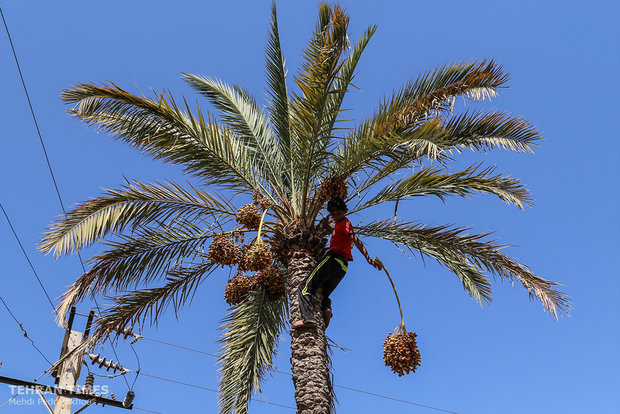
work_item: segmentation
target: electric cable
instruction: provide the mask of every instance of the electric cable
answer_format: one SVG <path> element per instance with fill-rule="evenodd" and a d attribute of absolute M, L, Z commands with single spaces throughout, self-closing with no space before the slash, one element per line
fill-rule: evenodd
<path fill-rule="evenodd" d="M 134 410 L 142 411 L 147 412 L 158 414 L 164 414 L 164 413 L 157 411 L 150 410 L 136 407 L 133 407 Z"/>
<path fill-rule="evenodd" d="M 0 296 L 0 300 L 3 304 L 9 313 L 18 325 L 22 332 L 23 332 L 23 336 L 31 342 L 31 344 L 46 361 L 48 364 L 53 365 L 50 361 L 43 353 L 35 344 L 33 340 L 29 337 L 28 333 L 21 322 L 17 319 L 6 303 L 2 297 L 3 296 Z"/>
<path fill-rule="evenodd" d="M 8 37 L 13 54 L 17 67 L 20 77 L 23 88 L 25 92 L 30 109 L 35 125 L 44 153 L 52 179 L 54 183 L 58 197 L 63 205 L 62 200 L 51 166 L 43 141 L 42 136 L 29 95 L 19 63 L 17 56 L 7 24 L 1 7 L 0 8 L 0 14 L 2 18 Z"/>
<path fill-rule="evenodd" d="M 8 26 L 1 8 L 0 6 L 0 12 L 9 40 L 24 91 L 26 95 L 29 106 L 32 116 L 46 160 L 47 164 L 58 198 L 62 211 L 66 216 L 66 211 L 64 207 L 64 203 L 61 196 L 46 149 L 44 142 L 30 98 L 15 49 L 12 40 Z M 85 266 L 83 260 L 79 251 L 77 253 L 83 272 L 86 272 Z M 109 342 L 116 358 L 119 359 L 115 348 L 111 340 Z M 99 306 L 95 297 L 94 299 L 98 312 L 101 313 Z M 127 379 L 123 377 L 129 390 L 130 388 Z M 48 294 L 48 299 L 55 310 L 55 308 Z"/>
<path fill-rule="evenodd" d="M 133 390 L 134 387 L 139 375 L 140 375 L 141 371 L 141 368 L 140 359 L 134 347 L 133 343 L 130 343 L 130 346 L 136 357 L 137 361 L 138 369 L 135 371 L 136 375 L 132 383 L 130 390 Z"/>
<path fill-rule="evenodd" d="M 11 398 L 1 405 L 0 404 L 0 408 L 1 408 L 7 405 L 8 404 L 20 394 L 14 394 Z"/>
<path fill-rule="evenodd" d="M 406 400 L 388 396 L 355 388 L 334 384 L 334 387 L 336 387 L 381 398 L 399 402 L 420 407 L 453 414 L 460 414 L 457 412 L 448 410 L 432 406 L 422 404 Z M 140 335 L 139 338 L 162 344 L 169 346 L 178 348 L 218 358 L 218 355 L 210 353 L 200 350 L 176 344 Z M 276 369 L 271 371 L 290 376 L 293 374 Z"/>
<path fill-rule="evenodd" d="M 41 281 L 36 271 L 25 250 L 14 228 L 10 219 L 3 206 L 0 201 L 0 207 L 12 231 L 14 236 L 18 243 L 36 278 L 45 295 L 53 310 L 55 310 L 55 307 L 47 291 Z"/>
<path fill-rule="evenodd" d="M 0 207 L 13 233 L 15 238 L 20 246 L 24 256 L 28 262 L 33 273 L 38 281 L 46 296 L 51 306 L 53 311 L 55 311 L 54 306 L 47 291 L 43 285 L 39 277 L 37 272 L 29 258 L 11 221 L 8 215 L 0 202 Z M 71 340 L 75 347 L 75 343 L 72 338 Z M 91 368 L 87 367 L 88 372 L 90 373 L 90 369 Z M 24 336 L 31 340 L 26 334 Z M 12 314 L 8 308 L 7 306 L 7 310 Z M 51 366 L 55 364 L 50 363 Z M 33 346 L 37 347 L 33 343 Z M 16 318 L 12 315 L 14 319 Z M 46 372 L 50 370 L 48 369 Z"/>
<path fill-rule="evenodd" d="M 194 388 L 213 392 L 217 393 L 218 391 L 214 389 L 198 385 L 180 381 L 163 377 L 161 377 L 145 373 L 142 373 L 143 376 L 150 377 L 156 379 L 181 385 Z M 251 398 L 252 401 L 260 402 L 275 406 L 296 410 L 296 408 L 291 406 L 286 405 L 272 402 L 265 400 Z"/>
<path fill-rule="evenodd" d="M 63 201 L 50 163 L 40 130 L 26 86 L 16 53 L 4 15 L 0 6 L 0 12 L 9 40 L 21 80 L 35 125 L 47 163 L 54 186 L 63 211 L 66 214 Z M 458 414 L 456 412 L 420 404 L 387 396 L 353 388 L 337 385 L 333 385 L 336 387 L 392 400 L 431 409 L 449 413 Z M 168 345 L 216 357 L 216 355 L 186 347 L 141 336 L 142 338 Z M 194 387 L 216 392 L 218 391 L 198 386 L 177 381 L 154 376 L 142 373 L 142 375 Z M 21 242 L 19 243 L 31 266 L 33 271 L 45 293 L 53 309 L 55 308 L 51 300 L 28 258 Z M 128 387 L 131 391 L 140 372 L 138 368 L 134 382 L 131 387 L 124 375 L 123 377 Z M 79 251 L 77 253 L 84 273 L 86 272 L 84 264 Z M 269 404 L 282 407 L 296 409 L 293 407 L 262 401 Z M 117 360 L 119 359 L 114 346 L 110 340 L 110 344 Z M 284 371 L 274 370 L 275 372 L 287 375 L 292 375 Z M 93 298 L 100 314 L 101 312 L 99 306 L 95 298 Z M 137 357 L 137 353 L 132 345 L 132 349 Z M 2 207 L 2 209 L 8 221 L 8 217 Z M 32 343 L 36 347 L 30 338 L 25 335 Z M 16 239 L 17 235 L 13 229 Z M 47 360 L 43 354 L 41 355 Z M 143 411 L 150 411 L 143 409 Z"/>

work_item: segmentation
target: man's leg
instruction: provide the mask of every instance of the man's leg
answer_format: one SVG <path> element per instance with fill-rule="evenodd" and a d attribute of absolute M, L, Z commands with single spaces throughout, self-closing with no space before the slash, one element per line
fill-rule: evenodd
<path fill-rule="evenodd" d="M 315 318 L 314 313 L 314 297 L 317 290 L 323 283 L 328 273 L 329 263 L 332 260 L 330 255 L 326 255 L 313 270 L 299 288 L 298 293 L 301 314 L 303 323 L 302 325 L 313 323 Z M 294 324 L 299 326 L 298 321 Z"/>
<path fill-rule="evenodd" d="M 328 326 L 333 314 L 331 307 L 332 302 L 329 296 L 333 292 L 345 275 L 347 270 L 347 263 L 345 260 L 338 258 L 334 258 L 330 263 L 330 272 L 329 276 L 325 281 L 322 287 L 323 291 L 322 312 L 326 327 Z"/>

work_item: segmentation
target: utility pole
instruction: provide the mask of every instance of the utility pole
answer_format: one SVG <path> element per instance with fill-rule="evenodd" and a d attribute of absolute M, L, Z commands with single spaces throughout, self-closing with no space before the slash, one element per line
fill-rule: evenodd
<path fill-rule="evenodd" d="M 71 414 L 72 406 L 72 399 L 76 398 L 88 402 L 72 414 L 79 414 L 92 404 L 98 404 L 132 410 L 135 394 L 132 390 L 128 391 L 124 401 L 116 400 L 112 394 L 112 398 L 107 398 L 93 392 L 92 386 L 93 378 L 90 372 L 87 377 L 85 386 L 77 393 L 76 385 L 79 378 L 84 356 L 82 352 L 71 355 L 67 355 L 83 343 L 89 336 L 91 326 L 95 315 L 94 311 L 90 312 L 84 333 L 72 330 L 73 321 L 76 313 L 75 306 L 70 311 L 59 361 L 61 361 L 51 374 L 58 386 L 48 386 L 32 381 L 28 381 L 10 377 L 0 376 L 0 383 L 2 383 L 34 390 L 42 400 L 49 414 Z M 119 362 L 114 362 L 98 355 L 88 354 L 93 364 L 98 364 L 99 368 L 104 367 L 108 370 L 129 372 L 133 372 L 121 366 Z M 57 395 L 53 410 L 45 398 L 43 393 L 51 393 Z M 125 338 L 131 334 L 129 328 L 125 334 Z"/>
<path fill-rule="evenodd" d="M 58 368 L 56 379 L 59 388 L 66 390 L 75 391 L 77 380 L 78 380 L 83 358 L 82 353 L 77 353 L 65 359 Z M 61 351 L 60 359 L 62 360 L 68 352 L 69 353 L 82 344 L 83 335 L 81 332 L 72 330 L 72 326 L 76 308 L 72 306 Z M 71 414 L 72 399 L 57 394 L 53 414 Z"/>

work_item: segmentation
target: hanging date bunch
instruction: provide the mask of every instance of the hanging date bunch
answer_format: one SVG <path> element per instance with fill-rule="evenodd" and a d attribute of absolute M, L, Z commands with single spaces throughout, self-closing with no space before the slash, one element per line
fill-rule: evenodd
<path fill-rule="evenodd" d="M 273 207 L 273 204 L 268 197 L 255 190 L 253 193 L 253 204 L 259 207 L 261 210 L 266 211 Z"/>
<path fill-rule="evenodd" d="M 322 182 L 317 194 L 317 196 L 321 203 L 331 199 L 331 198 L 338 197 L 343 199 L 347 198 L 348 191 L 346 182 L 342 179 L 338 177 L 329 177 Z"/>
<path fill-rule="evenodd" d="M 418 349 L 416 340 L 417 334 L 412 332 L 407 332 L 405 325 L 401 304 L 393 281 L 386 268 L 379 258 L 375 258 L 374 261 L 386 274 L 395 294 L 396 299 L 401 318 L 401 324 L 391 333 L 386 338 L 383 344 L 383 349 L 384 353 L 383 358 L 385 365 L 391 368 L 394 373 L 398 374 L 399 377 L 412 372 L 415 372 L 421 361 L 421 355 Z"/>
<path fill-rule="evenodd" d="M 255 240 L 247 249 L 243 249 L 243 254 L 238 268 L 242 270 L 258 271 L 262 271 L 272 264 L 273 258 L 269 245 L 264 242 L 261 236 L 261 232 L 267 210 L 264 210 L 262 217 L 259 217 L 259 222 L 257 238 Z"/>
<path fill-rule="evenodd" d="M 256 289 L 256 278 L 247 276 L 243 273 L 239 273 L 228 282 L 225 288 L 224 296 L 227 304 L 232 305 L 236 305 L 247 299 L 247 298 L 252 290 Z"/>
<path fill-rule="evenodd" d="M 257 230 L 261 222 L 261 215 L 258 209 L 255 204 L 252 203 L 242 206 L 236 214 L 236 220 L 238 223 L 251 230 Z"/>
<path fill-rule="evenodd" d="M 285 293 L 286 289 L 285 282 L 285 277 L 283 273 L 279 269 L 272 265 L 254 275 L 257 279 L 257 283 L 264 286 L 269 296 L 272 300 L 276 300 L 281 298 Z"/>
<path fill-rule="evenodd" d="M 394 332 L 389 334 L 384 341 L 383 348 L 384 353 L 383 358 L 385 365 L 390 367 L 394 373 L 398 374 L 399 377 L 411 372 L 415 372 L 421 361 L 421 356 L 417 346 L 416 340 L 417 334 L 412 332 L 407 332 L 405 326 L 401 324 L 396 328 Z"/>
<path fill-rule="evenodd" d="M 240 267 L 242 270 L 257 271 L 262 271 L 272 264 L 273 257 L 270 248 L 266 243 L 259 238 L 247 249 L 240 262 Z"/>
<path fill-rule="evenodd" d="M 218 234 L 214 236 L 211 244 L 209 247 L 207 257 L 211 262 L 227 266 L 233 265 L 238 263 L 241 253 L 241 249 L 237 242 L 243 241 L 243 233 L 239 232 L 227 232 L 229 233 Z"/>

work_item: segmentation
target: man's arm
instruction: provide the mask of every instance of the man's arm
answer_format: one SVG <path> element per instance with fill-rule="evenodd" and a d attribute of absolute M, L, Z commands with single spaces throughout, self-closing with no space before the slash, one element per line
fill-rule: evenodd
<path fill-rule="evenodd" d="M 379 270 L 381 270 L 381 266 L 377 263 L 376 263 L 374 259 L 371 259 L 367 251 L 367 250 L 361 241 L 354 232 L 351 236 L 353 241 L 355 245 L 365 258 L 370 265 L 378 269 Z"/>
<path fill-rule="evenodd" d="M 319 226 L 323 227 L 324 229 L 330 233 L 333 231 L 333 228 L 329 222 L 330 218 L 331 217 L 327 216 L 323 218 L 322 218 L 319 223 Z"/>

